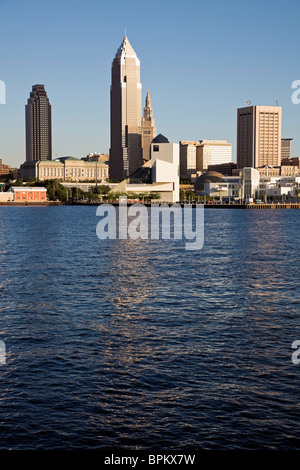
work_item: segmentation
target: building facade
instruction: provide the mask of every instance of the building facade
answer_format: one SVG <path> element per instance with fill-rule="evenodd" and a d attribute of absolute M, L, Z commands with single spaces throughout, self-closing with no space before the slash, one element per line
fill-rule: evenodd
<path fill-rule="evenodd" d="M 25 107 L 26 129 L 26 161 L 45 161 L 52 159 L 52 138 L 51 115 L 51 107 L 44 85 L 37 84 L 33 86 L 29 98 Z"/>
<path fill-rule="evenodd" d="M 291 141 L 294 139 L 290 138 L 282 138 L 281 141 L 281 160 L 286 159 L 290 159 L 291 157 Z"/>
<path fill-rule="evenodd" d="M 3 176 L 7 176 L 9 175 L 11 170 L 12 170 L 10 166 L 11 165 L 7 165 L 2 163 L 2 159 L 0 159 L 0 177 Z"/>
<path fill-rule="evenodd" d="M 98 153 L 94 152 L 96 153 L 91 153 L 89 154 L 85 157 L 81 158 L 81 160 L 89 162 L 95 162 L 104 163 L 108 163 L 109 159 L 109 155 L 107 154 L 102 154 Z"/>
<path fill-rule="evenodd" d="M 29 187 L 24 186 L 20 187 L 13 187 L 9 188 L 8 192 L 13 193 L 13 201 L 16 202 L 32 202 L 30 203 L 39 202 L 46 202 L 47 198 L 46 196 L 47 190 L 43 187 Z"/>
<path fill-rule="evenodd" d="M 80 160 L 72 157 L 62 157 L 55 160 L 48 161 L 26 162 L 20 167 L 20 175 L 25 181 L 31 178 L 39 179 L 41 181 L 52 179 L 56 179 L 62 182 L 71 182 L 90 181 L 105 182 L 109 175 L 109 168 L 107 164 Z"/>
<path fill-rule="evenodd" d="M 112 192 L 115 192 L 156 193 L 160 194 L 161 202 L 174 203 L 179 201 L 179 143 L 171 143 L 163 136 L 160 134 L 151 142 L 151 159 L 143 164 L 139 169 L 115 187 Z"/>
<path fill-rule="evenodd" d="M 240 176 L 242 187 L 242 198 L 244 199 L 257 197 L 259 193 L 260 175 L 258 170 L 250 167 L 244 167 L 240 172 Z"/>
<path fill-rule="evenodd" d="M 282 111 L 280 106 L 249 106 L 237 109 L 237 162 L 238 168 L 251 167 L 256 168 L 269 165 L 272 166 L 280 166 L 281 162 L 281 133 Z"/>
<path fill-rule="evenodd" d="M 226 163 L 213 165 L 208 165 L 208 170 L 219 172 L 225 176 L 233 176 L 233 172 L 236 168 L 237 170 L 237 164 L 232 162 L 230 162 Z"/>
<path fill-rule="evenodd" d="M 232 144 L 231 144 L 225 140 L 200 140 L 196 150 L 197 166 L 197 171 L 203 171 L 208 169 L 209 165 L 220 165 L 224 163 L 228 163 L 232 162 Z"/>
<path fill-rule="evenodd" d="M 198 144 L 199 146 L 199 141 L 179 141 L 180 151 L 180 177 L 185 178 L 191 178 L 192 176 L 196 176 L 197 170 L 197 164 L 196 151 Z"/>
<path fill-rule="evenodd" d="M 142 154 L 143 160 L 150 160 L 150 149 L 152 140 L 155 138 L 156 134 L 155 119 L 154 121 L 153 113 L 149 91 L 148 90 L 145 103 L 144 112 L 141 124 L 142 138 Z"/>
<path fill-rule="evenodd" d="M 126 35 L 121 45 L 118 50 L 112 63 L 111 78 L 110 103 L 110 111 L 111 115 L 110 132 L 111 143 L 110 144 L 110 178 L 119 179 L 125 178 L 139 168 L 142 164 L 141 127 L 141 99 L 140 62 Z"/>

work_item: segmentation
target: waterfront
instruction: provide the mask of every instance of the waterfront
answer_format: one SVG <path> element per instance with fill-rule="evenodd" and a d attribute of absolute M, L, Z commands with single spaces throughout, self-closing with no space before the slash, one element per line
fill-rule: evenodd
<path fill-rule="evenodd" d="M 299 339 L 300 279 L 299 248 L 299 212 L 293 209 L 286 211 L 205 210 L 205 241 L 203 250 L 187 252 L 183 241 L 141 240 L 99 240 L 96 235 L 96 207 L 66 206 L 46 207 L 0 207 L 1 314 L 0 319 L 0 340 L 5 341 L 7 352 L 6 365 L 0 366 L 0 449 L 93 449 L 116 448 L 149 450 L 154 449 L 300 449 L 300 407 L 299 403 L 300 367 L 291 363 L 292 341 Z"/>

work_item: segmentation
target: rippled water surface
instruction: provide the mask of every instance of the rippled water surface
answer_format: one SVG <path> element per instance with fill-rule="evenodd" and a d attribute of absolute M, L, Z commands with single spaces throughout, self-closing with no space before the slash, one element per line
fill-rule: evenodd
<path fill-rule="evenodd" d="M 151 240 L 99 240 L 96 235 L 96 207 L 59 207 L 0 207 L 0 339 L 6 344 L 6 364 L 0 365 L 0 449 L 101 449 L 105 448 L 146 449 L 300 449 L 300 366 L 292 363 L 292 342 L 300 338 L 300 262 L 300 212 L 296 210 L 258 211 L 205 209 L 205 244 L 201 251 L 185 251 L 183 241 Z"/>

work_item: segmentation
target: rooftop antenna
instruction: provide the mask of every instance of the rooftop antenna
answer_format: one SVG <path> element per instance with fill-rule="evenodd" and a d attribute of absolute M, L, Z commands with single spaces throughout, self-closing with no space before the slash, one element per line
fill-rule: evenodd
<path fill-rule="evenodd" d="M 278 106 L 278 98 L 276 101 L 276 106 Z"/>
<path fill-rule="evenodd" d="M 247 103 L 248 106 L 251 106 L 251 101 L 248 100 Z"/>
<path fill-rule="evenodd" d="M 126 30 L 126 26 L 125 29 L 125 37 L 127 37 Z"/>

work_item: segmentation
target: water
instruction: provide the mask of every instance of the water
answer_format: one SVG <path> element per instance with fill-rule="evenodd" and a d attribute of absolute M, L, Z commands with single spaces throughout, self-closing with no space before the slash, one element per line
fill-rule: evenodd
<path fill-rule="evenodd" d="M 299 250 L 300 214 L 297 210 L 255 211 L 205 209 L 205 244 L 201 251 L 185 251 L 183 241 L 125 240 L 99 240 L 96 236 L 96 207 L 65 206 L 61 207 L 0 207 L 0 339 L 6 344 L 6 364 L 0 366 L 0 449 L 165 449 L 178 451 L 212 449 L 300 449 L 300 366 L 292 363 L 292 342 L 300 338 Z"/>

